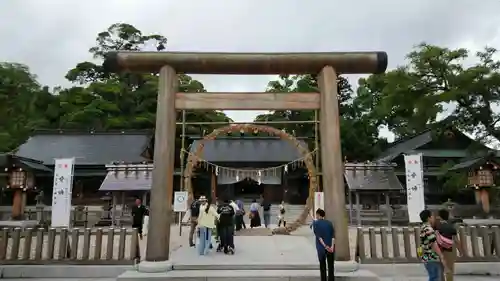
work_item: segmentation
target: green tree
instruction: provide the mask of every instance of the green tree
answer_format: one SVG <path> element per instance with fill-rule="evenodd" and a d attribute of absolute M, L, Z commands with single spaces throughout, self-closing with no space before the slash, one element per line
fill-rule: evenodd
<path fill-rule="evenodd" d="M 361 110 L 379 123 L 385 125 L 400 138 L 423 130 L 436 123 L 439 113 L 443 113 L 446 108 L 453 108 L 446 121 L 465 132 L 476 136 L 481 140 L 487 141 L 492 138 L 500 141 L 500 129 L 498 125 L 500 115 L 496 108 L 500 100 L 500 61 L 495 59 L 496 49 L 488 48 L 476 53 L 475 57 L 470 57 L 470 52 L 465 49 L 449 49 L 422 43 L 408 54 L 408 64 L 385 74 L 373 75 L 366 79 L 360 79 L 357 101 Z M 463 63 L 467 60 L 476 61 L 468 67 Z"/>
<path fill-rule="evenodd" d="M 420 132 L 428 128 L 442 128 L 446 126 L 451 126 L 474 137 L 479 141 L 471 146 L 470 151 L 476 153 L 485 153 L 485 148 L 479 142 L 486 143 L 492 140 L 500 141 L 500 128 L 498 122 L 500 118 L 498 107 L 500 100 L 500 62 L 497 58 L 497 49 L 487 47 L 473 55 L 467 50 L 462 48 L 450 49 L 421 43 L 407 57 L 407 64 L 384 74 L 372 75 L 366 79 L 360 79 L 360 85 L 358 89 L 357 108 L 372 120 L 378 120 L 378 125 L 386 125 L 399 138 Z M 450 172 L 449 168 L 455 164 L 451 162 L 443 165 L 442 170 L 446 172 L 440 178 L 448 192 L 455 192 L 465 186 L 467 177 L 465 171 L 455 172 Z M 439 121 L 439 117 L 447 117 Z"/>
<path fill-rule="evenodd" d="M 61 127 L 78 127 L 98 129 L 124 129 L 128 128 L 139 129 L 147 129 L 154 128 L 155 120 L 158 80 L 157 73 L 127 73 L 111 74 L 103 71 L 102 65 L 87 61 L 79 64 L 67 73 L 66 78 L 75 83 L 88 86 L 84 87 L 78 86 L 64 90 L 60 93 L 63 112 L 61 118 Z M 167 38 L 159 34 L 145 35 L 131 24 L 112 24 L 106 31 L 97 34 L 96 45 L 88 50 L 96 60 L 102 61 L 106 53 L 119 50 L 136 51 L 144 50 L 148 47 L 153 47 L 157 51 L 165 51 Z M 187 116 L 187 121 L 230 121 L 225 115 L 215 111 L 188 111 Z M 205 92 L 203 84 L 187 75 L 181 74 L 179 78 L 179 92 Z M 212 126 L 204 126 L 204 129 L 213 129 Z M 189 131 L 193 131 L 194 127 L 189 127 Z M 179 113 L 178 121 L 181 118 Z"/>
<path fill-rule="evenodd" d="M 97 34 L 96 45 L 89 50 L 95 62 L 88 61 L 79 63 L 66 74 L 66 78 L 76 85 L 68 88 L 57 88 L 54 93 L 37 82 L 36 78 L 24 64 L 0 63 L 0 151 L 10 151 L 26 140 L 34 129 L 60 128 L 65 129 L 154 129 L 158 88 L 158 77 L 156 73 L 139 74 L 135 73 L 112 74 L 104 72 L 100 64 L 106 52 L 121 50 L 140 51 L 152 46 L 158 51 L 164 51 L 167 40 L 163 35 L 146 35 L 130 24 L 113 24 L 105 31 Z M 187 122 L 214 121 L 231 121 L 224 113 L 217 111 L 187 111 Z M 203 84 L 187 75 L 179 75 L 179 92 L 205 92 Z M 206 125 L 200 127 L 188 126 L 188 133 L 210 132 L 215 126 Z M 179 126 L 177 135 L 181 135 Z M 177 119 L 181 121 L 181 113 Z"/>
<path fill-rule="evenodd" d="M 343 154 L 347 159 L 356 160 L 369 160 L 379 153 L 380 144 L 385 142 L 379 140 L 377 127 L 370 120 L 359 114 L 352 102 L 353 96 L 353 91 L 349 81 L 340 75 L 337 80 L 339 108 L 341 120 L 341 137 Z M 283 75 L 278 78 L 280 79 L 269 82 L 267 92 L 318 92 L 317 81 L 313 75 Z M 273 111 L 270 113 L 257 116 L 255 121 L 314 121 L 314 111 L 299 111 L 287 110 L 285 111 Z M 288 132 L 293 133 L 297 136 L 313 137 L 315 134 L 313 124 L 306 124 L 289 123 L 280 126 Z"/>
<path fill-rule="evenodd" d="M 49 128 L 54 127 L 54 120 L 57 119 L 57 98 L 51 95 L 47 87 L 43 87 L 36 81 L 36 77 L 30 72 L 28 67 L 20 64 L 12 63 L 0 63 L 0 152 L 8 152 L 15 148 L 28 137 L 33 129 L 42 127 Z"/>

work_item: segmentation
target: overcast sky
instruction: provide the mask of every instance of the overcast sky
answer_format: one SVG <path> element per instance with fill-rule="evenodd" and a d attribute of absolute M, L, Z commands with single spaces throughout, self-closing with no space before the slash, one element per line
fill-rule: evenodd
<path fill-rule="evenodd" d="M 67 85 L 63 75 L 78 62 L 92 59 L 87 50 L 94 45 L 96 34 L 114 23 L 123 22 L 132 24 L 145 33 L 160 33 L 168 38 L 168 49 L 178 51 L 278 52 L 353 51 L 384 50 L 388 52 L 390 67 L 402 64 L 405 56 L 415 44 L 423 41 L 450 47 L 465 47 L 476 50 L 488 45 L 500 49 L 500 0 L 473 0 L 321 0 L 310 1 L 300 0 L 88 0 L 84 1 L 68 0 L 0 0 L 0 60 L 23 63 L 29 66 L 41 82 L 50 86 Z M 260 76 L 194 76 L 203 82 L 208 91 L 263 91 L 270 77 Z M 260 112 L 227 112 L 230 117 L 237 121 L 250 121 Z M 351 77 L 351 82 L 355 84 L 357 77 Z"/>

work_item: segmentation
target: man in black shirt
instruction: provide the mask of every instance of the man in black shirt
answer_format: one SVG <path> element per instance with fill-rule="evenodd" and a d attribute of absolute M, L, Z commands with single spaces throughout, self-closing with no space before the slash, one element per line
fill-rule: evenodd
<path fill-rule="evenodd" d="M 271 205 L 267 199 L 263 198 L 261 205 L 263 209 L 263 214 L 264 224 L 266 228 L 270 225 L 271 209 Z"/>
<path fill-rule="evenodd" d="M 224 202 L 218 206 L 217 211 L 220 215 L 219 219 L 220 241 L 220 246 L 223 250 L 225 254 L 234 254 L 234 220 L 235 210 L 231 205 L 229 200 L 224 200 Z"/>
<path fill-rule="evenodd" d="M 138 230 L 139 236 L 142 241 L 143 238 L 143 230 L 144 216 L 148 215 L 148 211 L 147 209 L 142 203 L 140 199 L 135 199 L 135 204 L 132 208 L 132 228 L 136 228 Z"/>
<path fill-rule="evenodd" d="M 201 203 L 206 201 L 206 197 L 204 196 L 200 196 L 199 200 L 193 200 L 190 207 L 190 214 L 191 212 L 190 221 L 190 222 L 189 243 L 190 247 L 195 247 L 194 238 L 194 234 L 196 227 L 198 223 L 198 218 L 200 210 L 200 207 Z"/>

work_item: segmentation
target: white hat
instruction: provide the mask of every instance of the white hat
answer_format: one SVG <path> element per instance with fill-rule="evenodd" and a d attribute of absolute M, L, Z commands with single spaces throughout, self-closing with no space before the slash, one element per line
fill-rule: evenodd
<path fill-rule="evenodd" d="M 205 201 L 208 199 L 204 196 L 200 196 L 199 199 L 199 201 Z"/>

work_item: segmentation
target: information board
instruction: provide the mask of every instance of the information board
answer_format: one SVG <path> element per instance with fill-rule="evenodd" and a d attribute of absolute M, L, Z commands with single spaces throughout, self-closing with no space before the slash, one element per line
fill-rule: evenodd
<path fill-rule="evenodd" d="M 174 212 L 186 212 L 188 209 L 188 203 L 187 201 L 188 197 L 188 193 L 185 191 L 176 191 L 174 194 L 174 204 L 173 209 L 174 207 Z"/>

